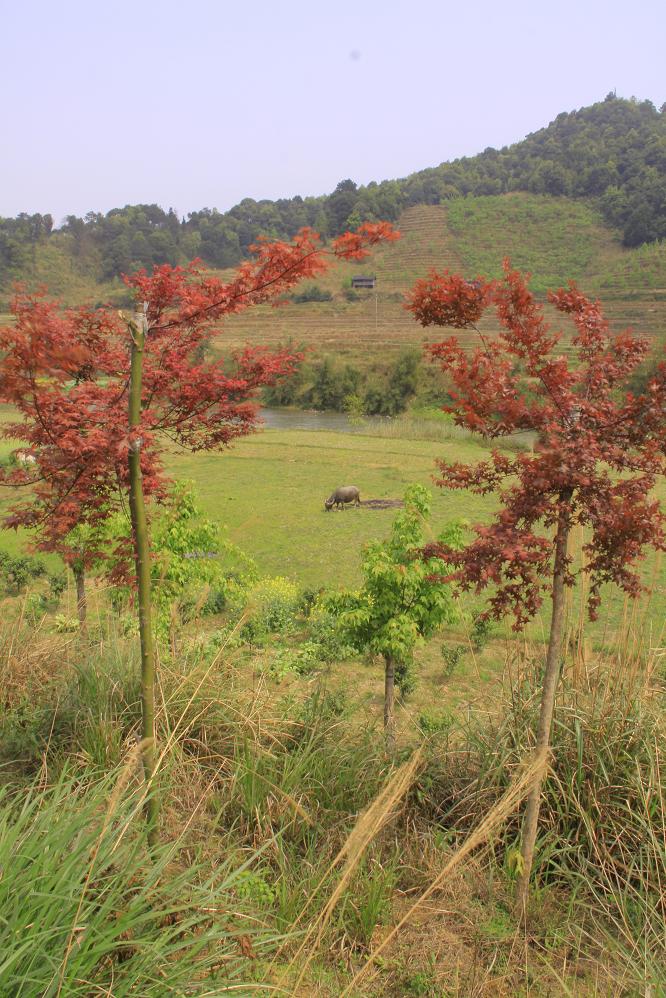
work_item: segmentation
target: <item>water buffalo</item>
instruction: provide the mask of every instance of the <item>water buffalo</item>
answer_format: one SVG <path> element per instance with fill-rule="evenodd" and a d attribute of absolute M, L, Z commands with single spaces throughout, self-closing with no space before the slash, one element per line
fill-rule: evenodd
<path fill-rule="evenodd" d="M 361 505 L 359 489 L 355 486 L 345 486 L 337 488 L 325 502 L 325 507 L 326 511 L 330 511 L 335 506 L 344 509 L 344 504 L 355 503 L 356 507 Z"/>

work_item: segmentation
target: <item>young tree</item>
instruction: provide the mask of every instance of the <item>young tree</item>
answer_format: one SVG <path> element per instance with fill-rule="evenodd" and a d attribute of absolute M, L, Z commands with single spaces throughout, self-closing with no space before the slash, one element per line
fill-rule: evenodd
<path fill-rule="evenodd" d="M 666 402 L 666 364 L 659 367 L 639 396 L 626 391 L 627 381 L 648 352 L 648 342 L 628 330 L 612 335 L 598 302 L 589 301 L 573 284 L 548 296 L 552 305 L 576 325 L 570 354 L 563 351 L 560 334 L 550 329 L 523 276 L 506 264 L 503 282 L 467 281 L 456 275 L 434 273 L 416 284 L 406 305 L 423 325 L 446 325 L 478 332 L 482 343 L 468 350 L 454 337 L 428 347 L 452 380 L 450 411 L 458 424 L 494 440 L 518 431 L 531 431 L 538 437 L 533 452 L 510 455 L 495 448 L 489 460 L 473 465 L 440 461 L 441 487 L 469 489 L 479 494 L 497 493 L 502 505 L 489 526 L 476 526 L 476 540 L 459 552 L 437 545 L 426 548 L 427 555 L 440 554 L 457 567 L 451 576 L 463 590 L 492 588 L 487 613 L 497 618 L 512 612 L 518 630 L 537 613 L 546 592 L 551 598 L 552 612 L 536 741 L 537 749 L 547 752 L 562 651 L 565 588 L 575 583 L 575 569 L 566 547 L 574 523 L 587 528 L 589 538 L 584 546 L 585 568 L 591 580 L 588 604 L 590 617 L 596 617 L 604 584 L 612 581 L 633 597 L 642 589 L 636 566 L 646 547 L 665 548 L 664 517 L 651 489 L 665 470 L 664 417 Z M 540 783 L 528 798 L 522 841 L 522 868 L 518 888 L 519 909 L 524 914 L 537 830 L 541 790 Z M 497 338 L 490 340 L 480 334 L 475 324 L 489 305 L 494 305 L 501 328 Z"/>
<path fill-rule="evenodd" d="M 221 524 L 204 516 L 198 503 L 192 482 L 176 481 L 169 487 L 167 499 L 151 518 L 151 587 L 156 618 L 156 632 L 159 637 L 168 638 L 174 655 L 176 648 L 176 632 L 183 610 L 186 614 L 192 605 L 204 606 L 207 595 L 213 594 L 224 600 L 227 592 L 234 590 L 234 578 L 254 579 L 258 571 L 254 562 L 226 538 Z"/>
<path fill-rule="evenodd" d="M 150 554 L 145 499 L 163 496 L 166 481 L 160 457 L 166 440 L 195 451 L 221 447 L 256 428 L 258 407 L 253 397 L 258 388 L 293 370 L 300 358 L 292 352 L 247 348 L 230 361 L 208 359 L 206 347 L 218 331 L 216 325 L 227 315 L 280 298 L 301 280 L 324 272 L 332 258 L 359 259 L 376 243 L 398 237 L 389 224 L 363 224 L 356 233 L 344 233 L 325 250 L 313 230 L 303 229 L 291 243 L 260 241 L 254 248 L 254 258 L 243 263 L 228 283 L 207 274 L 195 263 L 185 268 L 159 266 L 149 275 L 143 271 L 125 279 L 136 300 L 136 311 L 128 317 L 105 309 L 61 309 L 41 297 L 19 294 L 14 303 L 15 325 L 0 330 L 0 399 L 17 407 L 20 420 L 3 428 L 4 436 L 28 442 L 35 466 L 4 473 L 1 481 L 12 486 L 32 485 L 36 500 L 17 504 L 8 522 L 42 531 L 50 543 L 63 543 L 75 527 L 88 526 L 95 537 L 101 524 L 129 497 L 141 644 L 144 756 L 146 779 L 151 784 L 155 770 L 154 665 L 150 594 Z M 122 551 L 98 551 L 119 575 L 129 570 Z M 155 839 L 158 802 L 154 793 L 149 802 L 149 836 Z"/>
<path fill-rule="evenodd" d="M 394 716 L 395 682 L 405 693 L 416 647 L 442 626 L 455 620 L 456 614 L 451 593 L 437 581 L 448 566 L 437 554 L 425 559 L 419 556 L 424 543 L 424 528 L 430 514 L 431 495 L 422 485 L 414 484 L 407 489 L 404 499 L 405 507 L 395 518 L 390 536 L 386 541 L 372 541 L 365 546 L 362 566 L 365 582 L 361 590 L 336 594 L 330 598 L 330 606 L 340 617 L 340 622 L 354 646 L 383 657 L 385 674 L 384 699 L 384 726 L 387 752 L 392 753 L 395 747 L 395 720 Z M 453 523 L 439 536 L 439 544 L 456 551 L 462 542 L 462 527 Z"/>

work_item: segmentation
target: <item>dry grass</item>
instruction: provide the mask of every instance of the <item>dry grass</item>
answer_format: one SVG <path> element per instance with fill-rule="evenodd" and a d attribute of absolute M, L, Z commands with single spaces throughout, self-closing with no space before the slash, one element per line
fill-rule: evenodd
<path fill-rule="evenodd" d="M 202 656 L 199 645 L 161 663 L 160 752 L 159 791 L 166 796 L 161 834 L 178 847 L 171 861 L 179 876 L 195 861 L 213 870 L 230 856 L 242 872 L 237 890 L 269 937 L 288 932 L 279 954 L 265 963 L 248 956 L 248 971 L 265 993 L 339 995 L 511 995 L 527 987 L 533 995 L 631 995 L 642 986 L 660 986 L 660 952 L 664 945 L 664 811 L 663 728 L 658 724 L 660 648 L 639 643 L 639 619 L 628 613 L 615 646 L 604 659 L 580 642 L 573 606 L 570 613 L 571 654 L 558 707 L 553 768 L 546 785 L 536 891 L 527 935 L 512 923 L 510 858 L 519 827 L 517 810 L 535 770 L 524 765 L 530 751 L 539 650 L 509 645 L 503 700 L 495 693 L 456 719 L 453 729 L 433 733 L 417 752 L 418 733 L 405 716 L 405 761 L 394 767 L 383 758 L 380 731 L 372 732 L 373 706 L 338 705 L 339 696 L 311 678 L 283 690 L 239 660 L 235 666 L 226 647 Z M 62 639 L 73 664 L 61 675 L 27 668 L 41 639 L 37 631 L 20 656 L 5 659 L 6 690 L 23 691 L 29 674 L 32 710 L 44 703 L 39 777 L 44 787 L 56 781 L 62 766 L 74 767 L 79 780 L 99 779 L 131 752 L 138 719 L 131 644 L 112 636 L 92 648 Z M 358 934 L 358 912 L 367 914 L 368 930 Z M 374 890 L 384 891 L 375 912 L 371 903 Z"/>

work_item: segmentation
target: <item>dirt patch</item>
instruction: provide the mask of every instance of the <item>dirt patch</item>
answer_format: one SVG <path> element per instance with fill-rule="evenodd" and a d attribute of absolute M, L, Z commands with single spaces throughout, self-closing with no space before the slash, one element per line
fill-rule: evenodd
<path fill-rule="evenodd" d="M 370 509 L 388 509 L 401 508 L 405 505 L 402 499 L 369 499 L 361 501 L 361 506 Z"/>

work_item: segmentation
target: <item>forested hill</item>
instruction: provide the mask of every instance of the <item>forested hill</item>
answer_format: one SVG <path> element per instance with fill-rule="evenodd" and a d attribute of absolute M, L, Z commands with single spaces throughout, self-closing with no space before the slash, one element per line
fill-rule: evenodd
<path fill-rule="evenodd" d="M 83 219 L 70 215 L 57 230 L 50 215 L 23 215 L 0 220 L 0 287 L 7 288 L 12 280 L 30 276 L 37 253 L 47 246 L 53 258 L 65 254 L 70 271 L 102 282 L 142 266 L 181 262 L 198 256 L 211 266 L 224 268 L 239 262 L 260 233 L 275 238 L 289 238 L 304 225 L 312 226 L 325 236 L 332 236 L 365 220 L 381 219 L 396 220 L 403 210 L 416 204 L 435 205 L 469 195 L 494 195 L 518 191 L 592 200 L 609 226 L 620 230 L 626 247 L 666 238 L 666 104 L 659 112 L 650 101 L 624 100 L 609 94 L 603 102 L 559 116 L 551 124 L 513 145 L 417 172 L 403 179 L 358 186 L 351 180 L 342 180 L 330 196 L 257 201 L 246 199 L 225 213 L 206 208 L 182 218 L 155 205 L 126 206 L 104 214 L 90 213 Z"/>

